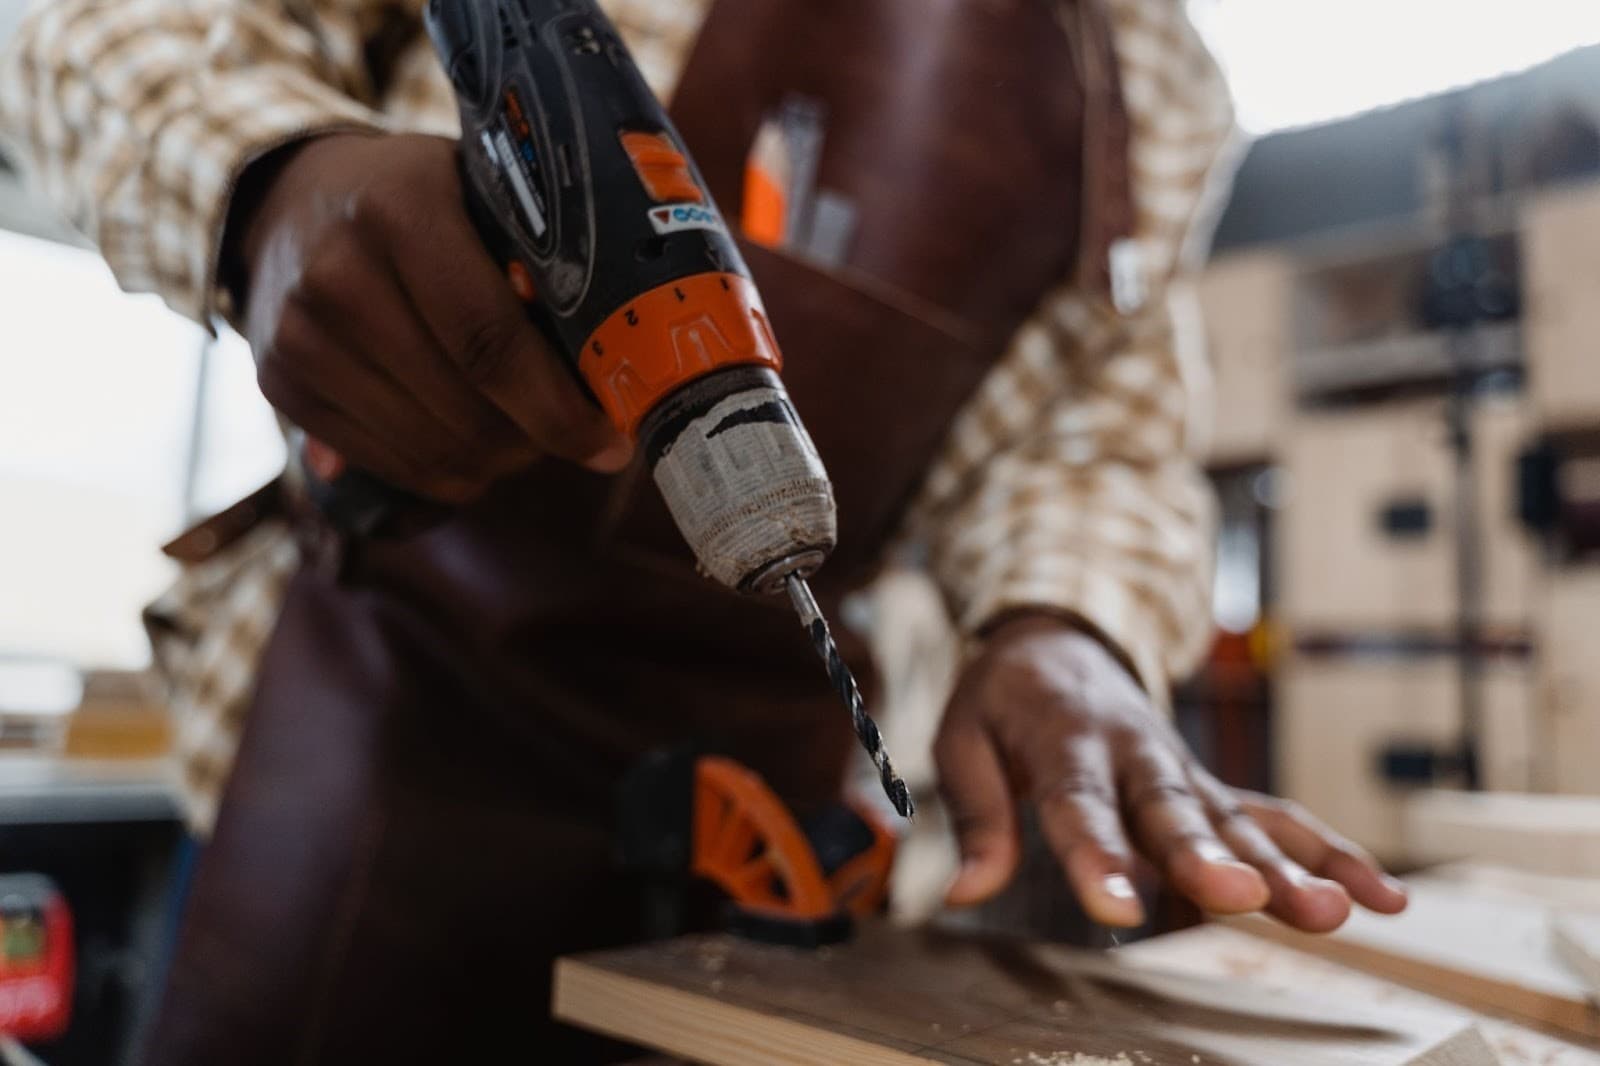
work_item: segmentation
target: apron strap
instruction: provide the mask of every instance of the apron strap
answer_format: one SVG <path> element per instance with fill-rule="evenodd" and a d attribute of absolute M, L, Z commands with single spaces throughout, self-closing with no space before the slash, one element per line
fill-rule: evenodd
<path fill-rule="evenodd" d="M 1135 235 L 1135 211 L 1131 175 L 1131 123 L 1123 92 L 1120 67 L 1114 47 L 1113 24 L 1105 0 L 1058 0 L 1058 12 L 1077 56 L 1077 68 L 1084 92 L 1083 154 L 1081 202 L 1082 216 L 1079 243 L 1078 283 L 1089 291 L 1115 297 L 1113 262 L 1119 243 Z M 1118 299 L 1119 310 L 1125 301 Z"/>

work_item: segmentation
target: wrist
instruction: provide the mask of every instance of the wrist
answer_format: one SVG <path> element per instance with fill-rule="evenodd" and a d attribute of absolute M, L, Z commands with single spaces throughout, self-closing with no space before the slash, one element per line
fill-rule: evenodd
<path fill-rule="evenodd" d="M 285 194 L 294 183 L 290 175 L 293 166 L 311 146 L 355 136 L 372 136 L 368 131 L 330 130 L 309 133 L 268 149 L 249 162 L 241 171 L 230 195 L 220 246 L 218 280 L 233 299 L 235 308 L 243 308 L 251 271 L 263 246 L 275 223 L 295 197 Z"/>
<path fill-rule="evenodd" d="M 979 631 L 978 644 L 981 649 L 996 648 L 1037 639 L 1048 639 L 1087 657 L 1106 660 L 1124 671 L 1143 688 L 1143 683 L 1126 652 L 1095 625 L 1073 612 L 1042 607 L 1023 607 L 1003 612 Z"/>

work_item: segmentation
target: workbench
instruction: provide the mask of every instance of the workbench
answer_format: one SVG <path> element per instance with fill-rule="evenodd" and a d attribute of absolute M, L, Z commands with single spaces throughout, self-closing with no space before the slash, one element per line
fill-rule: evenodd
<path fill-rule="evenodd" d="M 185 848 L 177 763 L 172 759 L 108 759 L 73 758 L 41 753 L 7 752 L 0 757 L 0 872 L 41 872 L 52 878 L 72 906 L 77 929 L 80 977 L 72 1025 L 66 1036 L 38 1053 L 51 1066 L 119 1066 L 133 1062 L 137 1035 L 152 1008 L 171 934 L 174 873 Z"/>
<path fill-rule="evenodd" d="M 963 987 L 933 990 L 958 946 L 926 940 L 922 934 L 868 928 L 864 942 L 832 950 L 921 959 L 926 965 L 895 965 L 896 986 L 831 988 L 816 978 L 829 963 L 795 955 L 771 968 L 769 987 L 751 992 L 749 959 L 743 947 L 725 938 L 686 940 L 583 958 L 558 970 L 557 1016 L 600 1019 L 599 1028 L 679 1054 L 711 1032 L 704 1059 L 645 1059 L 652 1064 L 684 1062 L 785 1064 L 1004 1063 L 1080 1066 L 1212 1063 L 1300 1066 L 1324 1063 L 1498 1063 L 1502 1066 L 1600 1066 L 1600 1045 L 1588 1047 L 1434 998 L 1222 925 L 1208 925 L 1121 948 L 1113 953 L 1122 965 L 1154 969 L 1177 979 L 1199 979 L 1188 989 L 1153 984 L 1154 997 L 1140 1007 L 1136 997 L 1100 994 L 1069 980 L 1067 998 L 1032 1014 L 1017 1012 L 1016 991 L 1000 984 L 1037 985 L 1038 973 L 1025 953 L 1008 957 L 1000 983 L 989 971 L 959 963 Z M 1325 1011 L 1330 1023 L 1308 1025 L 1253 1001 L 1253 1020 L 1194 1044 L 1196 1029 L 1174 997 L 1196 991 L 1205 1011 L 1233 997 L 1252 1000 L 1264 991 L 1282 990 Z M 1349 1040 L 1361 1018 L 1416 1018 L 1414 1046 L 1373 1040 L 1372 1032 Z M 687 1017 L 700 1011 L 697 1002 L 732 1008 L 696 1035 Z M 1147 1034 L 1128 1040 L 1129 1003 L 1153 1019 Z M 678 997 L 666 1008 L 639 993 L 641 980 Z M 1063 1033 L 1080 1029 L 1090 1034 L 1083 1042 L 1063 1040 Z"/>
<path fill-rule="evenodd" d="M 1193 930 L 1152 939 L 1125 949 L 1167 969 L 1217 978 L 1242 978 L 1268 985 L 1299 990 L 1313 989 L 1331 999 L 1350 1004 L 1422 1005 L 1461 1013 L 1474 1019 L 1505 1066 L 1600 1066 L 1600 1044 L 1586 1045 L 1451 1003 L 1274 942 L 1219 925 L 1206 925 Z"/>
<path fill-rule="evenodd" d="M 177 769 L 171 759 L 128 760 L 64 758 L 46 755 L 14 754 L 0 756 L 0 826 L 58 824 L 97 824 L 177 821 L 181 816 Z"/>

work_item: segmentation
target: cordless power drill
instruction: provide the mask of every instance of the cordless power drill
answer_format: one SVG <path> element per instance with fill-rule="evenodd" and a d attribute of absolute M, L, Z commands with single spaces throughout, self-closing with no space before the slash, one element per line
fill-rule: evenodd
<path fill-rule="evenodd" d="M 781 355 L 749 272 L 697 168 L 614 28 L 593 0 L 429 0 L 425 13 L 427 29 L 458 99 L 462 127 L 461 160 L 469 214 L 529 316 L 618 427 L 635 440 L 678 527 L 706 574 L 740 592 L 789 594 L 897 811 L 909 817 L 912 807 L 806 583 L 836 544 L 836 509 L 829 477 L 779 378 Z"/>

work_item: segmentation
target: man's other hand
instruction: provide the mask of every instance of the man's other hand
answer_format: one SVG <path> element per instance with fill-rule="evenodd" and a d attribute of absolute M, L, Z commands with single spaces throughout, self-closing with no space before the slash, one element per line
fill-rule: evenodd
<path fill-rule="evenodd" d="M 1056 619 L 1034 615 L 1003 622 L 959 680 L 934 747 L 942 787 L 958 837 L 962 866 L 947 896 L 951 905 L 977 904 L 1008 884 L 1019 861 L 1020 841 L 1015 803 L 1019 795 L 1035 805 L 1042 832 L 1091 919 L 1110 926 L 1138 926 L 1145 915 L 1130 878 L 1136 851 L 1156 866 L 1174 888 L 1209 913 L 1232 914 L 1263 910 L 1304 931 L 1329 931 L 1347 919 L 1352 900 L 1377 912 L 1396 913 L 1407 904 L 1404 888 L 1382 872 L 1369 855 L 1293 804 L 1224 786 L 1196 762 L 1179 735 L 1102 642 Z"/>
<path fill-rule="evenodd" d="M 326 471 L 350 463 L 404 489 L 447 503 L 470 500 L 495 480 L 548 454 L 608 472 L 626 465 L 631 449 L 529 322 L 503 271 L 488 255 L 465 212 L 453 141 L 432 136 L 339 133 L 313 137 L 274 160 L 268 178 L 231 211 L 229 258 L 239 267 L 245 330 L 256 359 L 261 391 L 280 412 L 325 446 L 316 465 Z"/>

